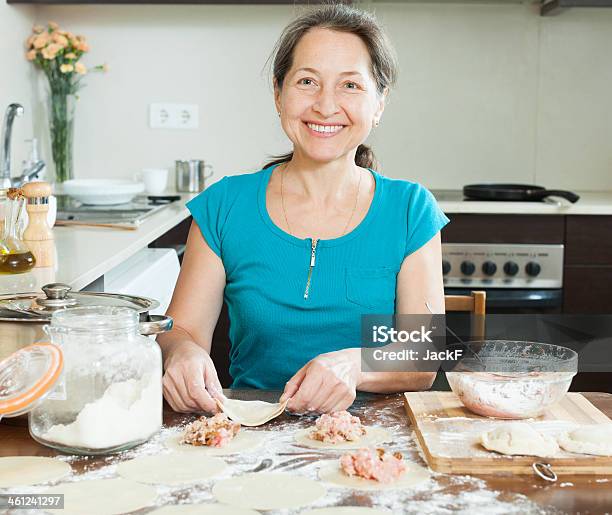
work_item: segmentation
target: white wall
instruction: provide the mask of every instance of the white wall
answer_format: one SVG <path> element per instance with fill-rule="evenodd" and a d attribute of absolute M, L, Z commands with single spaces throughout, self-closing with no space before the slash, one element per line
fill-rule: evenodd
<path fill-rule="evenodd" d="M 24 116 L 16 118 L 13 126 L 12 151 L 12 170 L 14 175 L 21 173 L 21 163 L 28 152 L 28 146 L 23 141 L 32 137 L 33 131 L 32 113 L 33 91 L 31 77 L 33 73 L 32 66 L 25 58 L 24 43 L 31 32 L 31 28 L 35 18 L 35 9 L 31 6 L 9 6 L 4 1 L 0 1 L 0 124 L 3 119 L 6 107 L 11 103 L 16 102 L 24 105 Z"/>
<path fill-rule="evenodd" d="M 77 110 L 75 145 L 76 174 L 80 176 L 129 176 L 142 167 L 172 167 L 175 159 L 202 158 L 215 166 L 215 177 L 259 168 L 268 153 L 284 151 L 287 147 L 278 124 L 267 76 L 262 69 L 279 32 L 292 16 L 294 7 L 245 6 L 241 7 L 202 6 L 83 6 L 40 8 L 39 21 L 54 20 L 73 31 L 87 36 L 92 50 L 85 62 L 91 65 L 108 62 L 110 72 L 87 77 L 87 87 L 82 90 Z M 197 103 L 200 109 L 200 129 L 190 131 L 156 130 L 148 128 L 148 105 L 153 102 Z"/>
<path fill-rule="evenodd" d="M 421 181 L 430 187 L 458 187 L 472 181 L 514 181 L 537 182 L 553 188 L 612 189 L 612 9 L 570 9 L 557 16 L 541 18 L 533 4 L 373 4 L 397 48 L 401 63 L 401 76 L 379 128 L 371 139 L 386 175 Z M 293 6 L 199 6 L 57 6 L 36 8 L 39 23 L 51 18 L 73 31 L 87 35 L 92 47 L 87 64 L 109 63 L 109 74 L 88 77 L 77 112 L 76 161 L 78 176 L 129 176 L 141 167 L 172 165 L 175 158 L 204 158 L 215 166 L 216 176 L 257 169 L 269 154 L 288 150 L 288 142 L 279 129 L 268 81 L 261 69 L 281 29 L 297 11 Z M 200 129 L 193 132 L 148 129 L 148 103 L 162 101 L 197 103 L 200 107 Z"/>
<path fill-rule="evenodd" d="M 570 10 L 568 15 L 544 19 L 541 30 L 536 165 L 538 180 L 563 187 L 572 187 L 584 184 L 590 188 L 612 190 L 612 9 Z"/>
<path fill-rule="evenodd" d="M 541 183 L 547 187 L 612 190 L 612 9 L 569 9 L 556 16 L 539 17 L 537 5 L 503 5 L 395 4 L 376 7 L 377 15 L 385 23 L 398 50 L 401 63 L 400 85 L 392 98 L 384 117 L 384 125 L 372 139 L 388 174 L 417 179 L 432 187 L 459 187 L 467 183 L 488 181 Z"/>

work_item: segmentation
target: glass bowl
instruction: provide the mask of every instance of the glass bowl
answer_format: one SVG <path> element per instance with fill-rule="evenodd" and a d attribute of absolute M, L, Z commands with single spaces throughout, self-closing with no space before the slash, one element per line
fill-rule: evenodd
<path fill-rule="evenodd" d="M 532 342 L 497 340 L 470 342 L 465 345 L 464 359 L 451 371 L 445 373 L 452 390 L 469 410 L 479 415 L 504 419 L 522 419 L 540 416 L 546 410 L 559 401 L 568 391 L 573 378 L 577 371 L 578 357 L 576 352 L 568 348 L 551 344 Z"/>

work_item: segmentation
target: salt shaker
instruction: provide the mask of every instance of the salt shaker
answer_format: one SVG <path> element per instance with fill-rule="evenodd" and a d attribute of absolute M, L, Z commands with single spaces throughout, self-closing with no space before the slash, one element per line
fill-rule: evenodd
<path fill-rule="evenodd" d="M 48 224 L 47 219 L 49 207 L 49 199 L 52 193 L 52 188 L 48 183 L 41 181 L 26 183 L 22 188 L 27 201 L 26 208 L 28 215 L 28 225 L 23 234 L 23 238 L 36 259 L 35 267 L 49 267 L 54 265 L 55 248 L 53 234 Z"/>

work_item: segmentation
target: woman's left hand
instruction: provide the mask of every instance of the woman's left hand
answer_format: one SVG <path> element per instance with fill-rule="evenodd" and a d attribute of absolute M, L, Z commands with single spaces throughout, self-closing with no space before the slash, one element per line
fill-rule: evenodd
<path fill-rule="evenodd" d="M 322 413 L 344 410 L 351 406 L 356 396 L 356 390 L 359 383 L 361 372 L 360 348 L 351 348 L 319 355 L 302 367 L 287 383 L 279 402 L 289 399 L 287 406 L 288 410 L 297 413 L 313 412 Z"/>

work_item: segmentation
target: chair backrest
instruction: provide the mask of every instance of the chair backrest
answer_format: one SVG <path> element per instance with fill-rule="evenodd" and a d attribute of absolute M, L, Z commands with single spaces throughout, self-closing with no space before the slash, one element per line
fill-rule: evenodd
<path fill-rule="evenodd" d="M 472 291 L 470 295 L 445 295 L 445 307 L 446 311 L 462 311 L 471 312 L 476 315 L 486 315 L 486 292 L 482 291 Z"/>
<path fill-rule="evenodd" d="M 486 336 L 485 322 L 486 306 L 486 292 L 482 291 L 472 291 L 470 295 L 445 295 L 445 308 L 447 312 L 470 312 L 474 316 L 471 321 L 470 336 L 472 340 L 484 340 Z"/>

